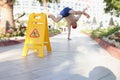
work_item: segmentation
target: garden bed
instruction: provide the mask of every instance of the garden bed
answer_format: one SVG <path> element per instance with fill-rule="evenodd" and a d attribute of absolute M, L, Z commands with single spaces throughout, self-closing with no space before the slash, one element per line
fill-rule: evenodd
<path fill-rule="evenodd" d="M 84 32 L 84 34 L 88 35 L 89 36 L 94 40 L 103 48 L 112 56 L 120 60 L 120 49 L 109 43 L 101 38 L 96 38 L 98 37 L 94 38 L 89 34 Z"/>
<path fill-rule="evenodd" d="M 17 31 L 10 30 L 4 34 L 0 34 L 0 47 L 13 45 L 21 43 L 25 41 L 25 30 L 21 31 L 23 32 L 20 31 L 19 35 L 18 33 L 15 32 Z M 61 33 L 61 31 L 57 29 L 49 29 L 49 37 L 52 37 L 56 35 Z M 24 28 L 23 27 L 23 29 L 24 29 Z M 18 29 L 18 31 L 19 31 L 19 30 Z M 21 34 L 22 34 L 22 35 L 21 36 Z M 11 36 L 13 37 L 10 37 Z"/>
<path fill-rule="evenodd" d="M 82 30 L 80 31 L 86 34 L 96 41 L 96 43 L 97 41 L 99 45 L 109 52 L 109 54 L 118 59 L 120 59 L 120 26 L 118 25 L 114 26 L 102 27 L 98 27 L 98 28 L 93 30 L 89 29 Z"/>
<path fill-rule="evenodd" d="M 25 40 L 24 36 L 23 38 L 21 38 L 15 37 L 17 38 L 7 40 L 1 41 L 0 42 L 0 47 L 8 46 L 18 44 L 23 43 Z M 55 34 L 49 34 L 50 37 L 52 37 L 58 34 L 61 34 L 59 33 Z"/>
<path fill-rule="evenodd" d="M 110 53 L 110 55 L 118 59 L 120 59 L 120 49 L 109 43 L 100 38 L 92 38 L 97 42 L 98 42 L 99 45 L 103 48 Z"/>
<path fill-rule="evenodd" d="M 24 42 L 24 39 L 20 39 L 22 40 L 13 40 L 1 41 L 0 43 L 0 47 L 13 45 L 18 44 Z"/>

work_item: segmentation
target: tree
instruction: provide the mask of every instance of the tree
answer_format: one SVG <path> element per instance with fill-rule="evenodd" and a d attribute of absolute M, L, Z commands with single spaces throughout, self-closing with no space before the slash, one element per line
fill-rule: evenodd
<path fill-rule="evenodd" d="M 14 0 L 0 0 L 0 11 L 1 15 L 0 13 L 1 19 L 0 29 L 1 27 L 3 31 L 2 32 L 2 33 L 6 33 L 4 32 L 9 29 L 9 28 L 14 26 L 14 21 L 13 12 L 13 8 Z"/>
<path fill-rule="evenodd" d="M 111 13 L 111 15 L 114 15 L 118 17 L 120 16 L 120 0 L 104 0 L 104 3 L 106 3 L 106 7 L 104 9 L 106 14 L 107 13 Z"/>
<path fill-rule="evenodd" d="M 55 2 L 59 3 L 61 1 L 59 0 L 38 0 L 42 5 L 46 4 L 48 2 L 53 3 L 57 3 Z"/>
<path fill-rule="evenodd" d="M 48 2 L 53 3 L 59 3 L 61 1 L 59 0 L 38 0 L 39 2 L 39 4 L 40 2 L 42 6 L 43 5 L 45 10 L 47 11 L 47 4 Z"/>
<path fill-rule="evenodd" d="M 3 30 L 0 32 L 4 33 L 12 27 L 14 27 L 15 26 L 14 21 L 17 21 L 15 20 L 14 20 L 13 11 L 13 7 L 15 0 L 0 0 L 0 14 L 1 18 L 0 25 L 0 30 Z M 57 2 L 61 0 L 38 0 L 39 2 L 44 3 L 45 7 L 47 3 L 48 2 Z M 24 17 L 24 12 L 23 15 Z M 22 16 L 21 15 L 21 17 L 22 17 Z M 19 18 L 20 18 L 20 17 L 19 16 Z M 18 19 L 18 18 L 17 17 L 17 19 Z"/>

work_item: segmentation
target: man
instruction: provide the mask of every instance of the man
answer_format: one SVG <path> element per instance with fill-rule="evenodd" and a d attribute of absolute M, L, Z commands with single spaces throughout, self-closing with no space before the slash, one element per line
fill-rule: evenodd
<path fill-rule="evenodd" d="M 82 14 L 86 16 L 87 18 L 91 17 L 86 13 L 85 12 L 87 8 L 86 8 L 82 11 L 76 11 L 68 7 L 66 7 L 59 13 L 61 14 L 57 17 L 56 17 L 53 15 L 52 14 L 48 14 L 48 17 L 52 19 L 53 21 L 57 23 L 58 22 L 62 19 L 65 18 L 66 22 L 67 20 L 68 28 L 68 40 L 72 40 L 70 39 L 71 29 L 71 25 L 73 29 L 74 27 L 74 30 L 77 26 L 77 22 L 81 16 Z M 74 16 L 77 15 L 79 16 Z"/>

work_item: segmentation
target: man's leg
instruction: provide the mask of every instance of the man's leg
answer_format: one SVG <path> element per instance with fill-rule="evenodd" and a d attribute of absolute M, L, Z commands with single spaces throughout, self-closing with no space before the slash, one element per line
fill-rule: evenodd
<path fill-rule="evenodd" d="M 84 10 L 83 8 L 82 14 L 88 18 L 90 17 L 90 15 L 84 11 L 88 10 L 87 9 L 86 7 Z"/>
<path fill-rule="evenodd" d="M 49 14 L 48 13 L 48 17 L 52 19 L 53 21 L 57 23 L 58 22 L 63 18 L 62 15 L 60 15 L 57 17 L 53 16 L 55 15 Z"/>
<path fill-rule="evenodd" d="M 82 10 L 84 11 L 80 11 L 70 10 L 69 13 L 74 15 L 78 15 L 78 20 L 80 18 L 82 14 L 86 16 L 88 19 L 90 17 L 89 14 L 88 15 L 85 11 L 88 9 L 86 8 L 84 9 Z"/>
<path fill-rule="evenodd" d="M 82 14 L 88 18 L 90 18 L 90 15 L 84 12 L 84 13 Z"/>
<path fill-rule="evenodd" d="M 70 10 L 69 13 L 74 15 L 78 15 L 82 14 L 82 11 L 80 11 Z"/>

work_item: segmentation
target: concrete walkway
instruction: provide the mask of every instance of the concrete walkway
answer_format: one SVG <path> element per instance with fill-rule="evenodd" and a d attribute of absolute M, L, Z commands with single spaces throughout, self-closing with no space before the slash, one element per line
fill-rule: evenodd
<path fill-rule="evenodd" d="M 23 48 L 23 42 L 22 44 L 14 45 L 6 47 L 0 47 L 0 80 L 120 80 L 120 60 L 116 59 L 110 55 L 109 54 L 109 53 L 102 48 L 93 40 L 87 36 L 81 33 L 77 33 L 76 31 L 73 31 L 71 36 L 72 40 L 68 41 L 67 38 L 67 33 L 63 33 L 54 37 L 51 37 L 50 39 L 52 48 L 52 52 L 48 54 L 45 48 L 45 57 L 43 58 L 38 58 L 36 54 L 31 50 L 29 51 L 29 55 L 25 58 L 21 57 L 22 52 Z"/>

